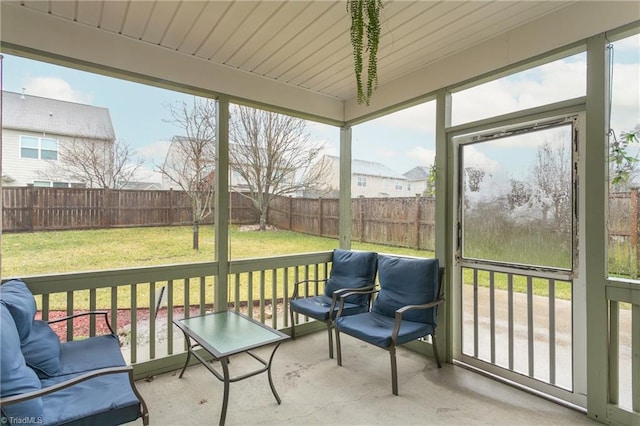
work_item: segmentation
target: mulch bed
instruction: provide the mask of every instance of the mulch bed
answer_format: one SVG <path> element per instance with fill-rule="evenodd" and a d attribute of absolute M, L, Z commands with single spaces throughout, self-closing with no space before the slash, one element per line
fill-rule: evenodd
<path fill-rule="evenodd" d="M 73 321 L 74 339 L 90 336 L 90 320 L 91 316 L 87 315 L 74 318 Z M 118 309 L 117 314 L 117 324 L 111 324 L 112 328 L 118 334 L 131 323 L 131 309 Z M 62 341 L 66 341 L 67 329 L 67 321 L 62 321 L 49 325 Z M 139 328 L 149 321 L 149 308 L 138 308 L 136 312 L 136 321 Z M 96 316 L 96 335 L 109 334 L 110 330 L 104 320 L 104 316 Z M 69 314 L 65 311 L 49 311 L 49 321 L 65 317 Z M 161 308 L 157 314 L 156 320 L 160 320 L 167 317 L 167 308 Z M 182 317 L 184 311 L 182 307 L 176 307 L 174 310 L 174 318 L 178 318 Z M 192 315 L 199 311 L 199 307 L 191 309 Z M 74 314 L 85 312 L 85 310 L 76 310 Z M 40 319 L 41 312 L 37 312 L 36 319 Z M 108 320 L 111 321 L 111 315 L 108 313 Z"/>
<path fill-rule="evenodd" d="M 118 309 L 117 314 L 117 324 L 110 324 L 117 335 L 127 335 L 131 321 L 131 309 Z M 74 339 L 85 338 L 90 335 L 90 320 L 91 316 L 87 315 L 74 318 L 73 323 Z M 149 319 L 149 308 L 138 308 L 136 311 L 136 328 L 139 333 L 148 329 Z M 67 340 L 67 321 L 61 321 L 50 325 L 53 330 L 63 342 Z M 109 334 L 110 331 L 102 315 L 96 317 L 96 335 Z M 167 319 L 167 308 L 163 307 L 158 310 L 155 321 L 161 324 L 166 323 Z M 49 311 L 49 321 L 66 317 L 69 314 L 65 311 Z M 173 309 L 173 318 L 184 318 L 184 308 L 180 306 Z M 192 306 L 190 309 L 190 316 L 195 316 L 200 315 L 200 306 Z M 282 315 L 282 307 L 280 302 L 276 309 L 277 315 Z M 254 305 L 254 318 L 259 317 L 259 308 Z M 242 305 L 239 311 L 246 314 L 246 305 Z M 212 305 L 206 305 L 205 308 L 208 312 L 212 309 Z M 86 310 L 78 310 L 73 312 L 75 314 L 86 312 Z M 36 319 L 41 319 L 41 312 L 36 313 Z M 111 316 L 109 312 L 107 320 L 111 321 Z M 267 311 L 272 311 L 269 307 Z"/>

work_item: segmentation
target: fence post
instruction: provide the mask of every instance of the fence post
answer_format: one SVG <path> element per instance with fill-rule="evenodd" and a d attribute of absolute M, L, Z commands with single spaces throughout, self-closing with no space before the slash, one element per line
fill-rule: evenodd
<path fill-rule="evenodd" d="M 169 225 L 172 226 L 174 221 L 174 195 L 173 188 L 169 188 L 169 208 L 168 217 Z"/>
<path fill-rule="evenodd" d="M 103 225 L 106 229 L 110 227 L 112 221 L 111 217 L 110 188 L 104 186 L 102 193 L 103 202 L 102 200 L 103 210 Z"/>
<path fill-rule="evenodd" d="M 640 247 L 638 247 L 639 227 L 638 223 L 640 219 L 639 205 L 640 201 L 638 196 L 639 188 L 631 188 L 630 197 L 630 239 L 631 247 L 635 250 L 636 256 L 636 267 L 633 279 L 637 279 L 640 272 Z"/>
<path fill-rule="evenodd" d="M 420 219 L 421 207 L 420 198 L 421 200 L 420 194 L 416 194 L 415 201 L 416 205 L 415 210 L 415 236 L 416 234 L 415 248 L 416 250 L 420 250 Z"/>
<path fill-rule="evenodd" d="M 364 197 L 359 197 L 358 201 L 359 201 L 359 209 L 360 231 L 360 243 L 363 243 L 365 239 L 364 237 L 365 235 L 365 214 Z"/>
<path fill-rule="evenodd" d="M 26 225 L 29 232 L 34 232 L 34 202 L 35 192 L 33 184 L 27 184 L 27 196 Z"/>
<path fill-rule="evenodd" d="M 293 206 L 293 197 L 289 196 L 288 198 L 289 200 L 288 211 L 289 209 L 288 220 L 288 230 L 292 230 L 292 226 Z"/>
<path fill-rule="evenodd" d="M 320 198 L 318 198 L 318 235 L 322 237 L 323 235 L 323 216 L 322 212 L 323 208 L 323 200 L 320 196 Z"/>

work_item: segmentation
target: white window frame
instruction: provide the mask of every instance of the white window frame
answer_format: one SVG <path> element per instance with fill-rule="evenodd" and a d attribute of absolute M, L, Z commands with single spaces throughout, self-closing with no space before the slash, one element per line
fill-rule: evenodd
<path fill-rule="evenodd" d="M 46 137 L 31 136 L 25 135 L 20 135 L 20 158 L 23 159 L 58 160 L 59 147 L 59 143 L 58 139 Z M 37 152 L 35 157 L 25 156 L 23 154 L 23 149 L 36 150 Z M 35 147 L 31 146 L 25 147 L 25 140 L 35 140 L 37 143 Z M 46 153 L 55 152 L 55 158 L 48 158 L 48 156 L 42 152 Z M 51 143 L 55 144 L 55 150 L 50 148 L 46 143 Z"/>

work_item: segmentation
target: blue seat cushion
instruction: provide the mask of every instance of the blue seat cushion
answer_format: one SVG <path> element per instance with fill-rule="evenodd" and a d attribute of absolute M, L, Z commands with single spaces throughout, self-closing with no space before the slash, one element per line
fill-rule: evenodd
<path fill-rule="evenodd" d="M 396 310 L 407 305 L 413 305 L 426 304 L 435 300 L 437 296 L 439 281 L 439 266 L 438 259 L 410 258 L 380 255 L 378 262 L 378 270 L 380 286 L 380 290 L 372 307 L 372 311 L 382 315 L 394 318 Z M 403 320 L 433 324 L 436 325 L 436 308 L 422 310 L 412 310 L 403 315 Z"/>
<path fill-rule="evenodd" d="M 58 337 L 46 322 L 35 320 L 30 333 L 21 343 L 21 349 L 27 365 L 33 369 L 39 377 L 44 377 L 56 375 L 59 369 L 60 347 L 60 342 Z"/>
<path fill-rule="evenodd" d="M 337 330 L 379 347 L 385 348 L 389 348 L 392 342 L 391 338 L 394 326 L 394 318 L 372 312 L 369 312 L 350 316 L 337 318 L 335 326 Z M 433 333 L 434 329 L 434 325 L 418 322 L 406 321 L 402 321 L 396 344 L 400 345 L 419 338 Z"/>
<path fill-rule="evenodd" d="M 10 280 L 0 286 L 0 299 L 9 310 L 14 320 L 21 341 L 27 337 L 31 329 L 36 311 L 36 305 L 34 297 L 23 281 L 17 280 Z"/>
<path fill-rule="evenodd" d="M 293 299 L 291 302 L 291 309 L 294 311 L 318 320 L 325 321 L 329 321 L 330 307 L 333 299 L 323 295 L 311 297 L 300 299 Z M 351 315 L 357 313 L 363 312 L 367 310 L 367 306 L 345 302 L 343 310 L 343 315 Z M 337 302 L 330 319 L 335 318 L 340 304 Z"/>
<path fill-rule="evenodd" d="M 114 335 L 104 335 L 92 337 L 88 339 L 62 343 L 60 347 L 60 362 L 58 375 L 64 375 L 87 372 L 92 370 L 110 367 L 122 366 L 126 365 L 120 349 L 118 338 Z"/>
<path fill-rule="evenodd" d="M 133 421 L 139 417 L 139 402 L 132 390 L 126 372 L 96 377 L 42 397 L 44 407 L 43 418 L 46 425 L 116 425 Z M 44 388 L 70 379 L 82 373 L 51 377 L 41 381 Z"/>
<path fill-rule="evenodd" d="M 5 397 L 41 390 L 41 384 L 35 372 L 26 365 L 24 357 L 20 349 L 20 338 L 12 316 L 4 302 L 0 302 L 0 397 Z M 42 398 L 35 398 L 27 401 L 15 404 L 2 406 L 2 415 L 6 418 L 21 419 L 32 418 L 36 419 L 42 418 L 43 412 Z"/>
<path fill-rule="evenodd" d="M 325 286 L 325 296 L 331 298 L 336 290 L 344 288 L 360 288 L 373 285 L 377 269 L 377 253 L 373 252 L 363 252 L 347 250 L 335 249 L 333 253 L 330 275 Z M 368 305 L 368 296 L 352 296 L 346 300 L 353 304 Z"/>

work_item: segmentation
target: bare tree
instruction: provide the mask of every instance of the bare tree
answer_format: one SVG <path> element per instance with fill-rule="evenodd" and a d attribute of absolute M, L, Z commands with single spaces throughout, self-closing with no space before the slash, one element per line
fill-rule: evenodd
<path fill-rule="evenodd" d="M 174 136 L 168 153 L 163 164 L 155 166 L 167 179 L 187 194 L 191 202 L 192 210 L 193 238 L 193 249 L 197 250 L 199 246 L 199 228 L 201 223 L 212 211 L 215 182 L 215 169 L 216 116 L 217 106 L 215 101 L 207 99 L 194 97 L 192 105 L 182 101 L 167 105 L 172 117 L 169 121 L 181 128 L 184 132 L 184 136 Z"/>
<path fill-rule="evenodd" d="M 563 230 L 570 229 L 571 219 L 570 213 L 571 209 L 571 194 L 572 164 L 570 156 L 564 143 L 554 144 L 547 142 L 537 148 L 537 161 L 532 168 L 532 175 L 534 184 L 533 193 L 533 198 L 541 207 L 544 221 L 548 221 L 548 213 L 551 208 L 553 214 L 553 219 L 558 229 Z"/>
<path fill-rule="evenodd" d="M 298 118 L 241 106 L 232 111 L 230 123 L 230 166 L 248 186 L 249 193 L 241 193 L 251 199 L 254 207 L 259 213 L 259 227 L 261 231 L 266 229 L 269 205 L 274 198 L 281 195 L 292 195 L 298 192 L 316 189 L 329 170 L 329 164 L 319 160 L 324 147 L 322 143 L 310 141 L 306 128 L 306 122 Z"/>
<path fill-rule="evenodd" d="M 465 170 L 466 174 L 465 175 L 468 187 L 471 192 L 480 192 L 480 185 L 483 181 L 486 174 L 486 171 L 479 167 L 466 167 Z"/>
<path fill-rule="evenodd" d="M 134 157 L 134 152 L 130 145 L 120 141 L 85 138 L 74 138 L 62 141 L 59 150 L 59 156 L 57 160 L 49 160 L 49 166 L 45 170 L 38 173 L 40 177 L 49 180 L 58 180 L 62 177 L 90 188 L 109 188 L 120 189 L 126 186 L 132 179 L 137 171 L 142 165 L 142 159 Z"/>

